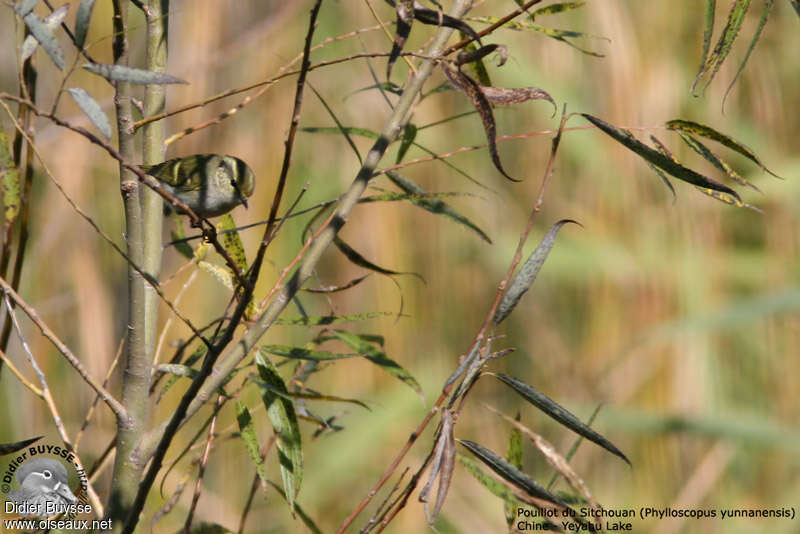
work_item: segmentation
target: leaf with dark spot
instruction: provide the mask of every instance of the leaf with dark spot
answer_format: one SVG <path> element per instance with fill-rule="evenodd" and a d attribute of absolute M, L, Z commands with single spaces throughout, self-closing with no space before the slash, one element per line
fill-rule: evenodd
<path fill-rule="evenodd" d="M 767 168 L 755 154 L 752 150 L 741 143 L 726 135 L 708 126 L 691 121 L 677 119 L 666 122 L 665 125 L 668 129 L 685 131 L 686 132 L 713 140 L 742 155 L 756 164 L 764 171 L 778 178 L 779 176 Z"/>
<path fill-rule="evenodd" d="M 749 7 L 751 0 L 734 0 L 726 25 L 722 32 L 720 38 L 708 59 L 698 73 L 695 83 L 697 83 L 697 79 L 702 78 L 713 66 L 713 69 L 706 83 L 704 88 L 707 88 L 715 76 L 722 64 L 726 59 L 737 36 Z"/>
<path fill-rule="evenodd" d="M 703 39 L 703 46 L 701 56 L 701 60 L 699 69 L 691 88 L 692 93 L 695 94 L 695 89 L 705 70 L 708 59 L 708 55 L 710 48 L 710 44 L 713 33 L 715 14 L 715 10 L 716 0 L 707 0 L 706 2 L 705 21 Z"/>
<path fill-rule="evenodd" d="M 582 113 L 580 114 L 605 133 L 640 156 L 647 161 L 660 168 L 676 178 L 700 187 L 711 189 L 729 194 L 741 201 L 741 199 L 736 191 L 714 180 L 704 176 L 680 164 L 637 140 L 630 132 L 617 128 L 589 114 Z"/>
<path fill-rule="evenodd" d="M 446 62 L 442 62 L 442 70 L 450 82 L 453 87 L 467 95 L 471 100 L 481 119 L 487 139 L 491 158 L 496 169 L 504 176 L 508 179 L 515 182 L 519 182 L 520 180 L 513 178 L 506 173 L 502 166 L 497 149 L 496 142 L 496 125 L 489 102 L 478 84 L 471 78 L 462 72 Z"/>
<path fill-rule="evenodd" d="M 775 0 L 766 0 L 765 5 L 760 17 L 759 24 L 747 51 L 725 93 L 722 105 L 724 110 L 725 102 L 730 92 L 745 66 L 761 35 L 763 29 L 766 24 L 770 11 Z"/>
<path fill-rule="evenodd" d="M 677 201 L 677 196 L 674 187 L 671 182 L 661 169 L 649 162 L 647 162 L 648 166 L 657 174 L 664 184 L 668 187 L 672 194 L 673 200 L 673 204 Z M 650 135 L 651 140 L 659 151 L 666 156 L 674 159 L 666 147 L 653 135 Z"/>
<path fill-rule="evenodd" d="M 761 192 L 759 188 L 739 175 L 729 164 L 719 158 L 701 142 L 686 132 L 679 131 L 680 137 L 689 147 L 708 161 L 719 170 L 726 174 L 734 181 L 744 186 L 750 187 L 756 191 Z"/>
<path fill-rule="evenodd" d="M 444 26 L 458 30 L 466 34 L 472 39 L 480 43 L 480 37 L 477 32 L 464 22 L 451 16 L 445 14 L 440 11 L 435 11 L 425 8 L 415 7 L 414 14 L 415 19 L 426 25 Z"/>

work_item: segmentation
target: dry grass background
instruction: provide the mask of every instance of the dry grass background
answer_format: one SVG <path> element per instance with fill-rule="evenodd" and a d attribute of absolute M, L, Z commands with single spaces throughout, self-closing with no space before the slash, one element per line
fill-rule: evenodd
<path fill-rule="evenodd" d="M 785 180 L 778 180 L 737 159 L 741 171 L 765 193 L 745 192 L 746 201 L 763 209 L 763 214 L 726 207 L 677 182 L 677 203 L 645 164 L 594 129 L 565 133 L 554 179 L 528 250 L 555 220 L 569 216 L 585 226 L 564 228 L 537 282 L 503 330 L 516 353 L 496 363 L 496 369 L 521 378 L 585 418 L 599 402 L 605 404 L 594 426 L 632 458 L 633 470 L 594 446 L 582 445 L 572 463 L 606 507 L 772 508 L 800 503 L 800 408 L 798 404 L 800 321 L 797 154 L 800 71 L 796 68 L 797 18 L 787 2 L 778 2 L 761 41 L 722 114 L 719 104 L 758 19 L 752 13 L 730 60 L 702 99 L 688 93 L 700 56 L 703 9 L 697 4 L 608 0 L 541 21 L 548 26 L 584 31 L 611 39 L 581 41 L 606 57 L 597 59 L 537 34 L 503 31 L 488 40 L 509 45 L 510 62 L 491 73 L 497 86 L 541 86 L 572 111 L 590 112 L 620 126 L 647 127 L 695 167 L 708 170 L 659 125 L 678 117 L 704 122 L 743 141 Z M 358 207 L 341 235 L 366 256 L 387 268 L 421 273 L 427 284 L 405 275 L 396 278 L 401 289 L 381 275 L 330 299 L 304 297 L 310 314 L 398 311 L 402 297 L 405 315 L 351 325 L 355 331 L 385 334 L 387 352 L 420 380 L 430 403 L 483 319 L 532 205 L 550 146 L 549 135 L 502 143 L 500 150 L 507 169 L 525 182 L 507 183 L 491 166 L 485 150 L 456 156 L 451 161 L 487 186 L 480 188 L 439 163 L 410 167 L 405 174 L 429 190 L 471 193 L 448 201 L 482 227 L 495 241 L 489 246 L 460 227 L 406 204 L 372 204 Z M 34 222 L 21 293 L 98 377 L 104 374 L 125 328 L 125 264 L 70 208 L 43 174 L 34 183 Z M 362 399 L 372 406 L 370 413 L 348 405 L 316 405 L 321 414 L 339 414 L 344 431 L 305 443 L 306 474 L 299 501 L 325 532 L 331 532 L 368 490 L 427 409 L 412 391 L 365 361 L 347 359 L 314 376 L 310 386 L 322 392 Z M 171 1 L 170 72 L 191 82 L 168 90 L 168 109 L 268 77 L 300 51 L 308 13 L 304 1 Z M 288 78 L 230 119 L 173 143 L 168 157 L 201 152 L 232 153 L 248 161 L 260 180 L 249 210 L 234 213 L 238 225 L 265 219 L 280 164 L 295 85 Z M 40 121 L 36 145 L 71 196 L 121 243 L 124 226 L 115 164 L 81 138 Z M 287 198 L 292 200 L 306 181 L 310 184 L 302 206 L 327 199 L 346 188 L 359 165 L 341 136 L 305 134 L 298 138 Z M 491 378 L 477 385 L 456 434 L 504 452 L 509 428 L 480 405 L 481 400 L 511 413 L 521 409 L 523 422 L 566 451 L 574 436 L 526 405 Z M 344 124 L 379 130 L 389 110 L 377 92 L 350 93 L 373 83 L 365 60 L 312 71 L 308 81 L 323 94 Z M 210 466 L 199 517 L 235 528 L 253 472 L 240 440 L 219 441 Z M 441 532 L 502 532 L 503 507 L 463 471 L 457 471 Z M 26 338 L 48 373 L 69 429 L 75 432 L 94 396 L 26 321 Z M 0 441 L 54 431 L 46 410 L 5 371 L 0 380 Z M 733 522 L 638 522 L 641 532 L 797 532 L 797 521 L 744 520 Z M 363 2 L 325 2 L 316 40 L 376 24 Z M 417 140 L 438 153 L 485 141 L 474 115 L 422 132 Z M 180 303 L 198 325 L 215 317 L 228 295 L 209 275 L 200 272 Z M 558 124 L 546 102 L 496 110 L 500 135 L 551 129 Z M 302 531 L 273 492 L 266 502 L 257 497 L 248 532 Z M 274 246 L 257 294 L 263 295 L 298 246 L 302 223 L 288 224 Z M 451 92 L 425 100 L 413 119 L 419 126 L 470 109 L 469 100 Z M 373 31 L 315 52 L 312 61 L 391 47 L 383 34 Z M 0 90 L 15 92 L 14 27 L 10 9 L 3 6 Z M 110 61 L 110 4 L 98 1 L 89 37 L 99 61 Z M 91 464 L 113 435 L 113 417 L 104 409 L 81 448 L 84 462 Z M 167 119 L 170 134 L 213 117 L 240 101 L 237 96 Z M 338 284 L 364 273 L 331 251 L 318 271 L 319 283 Z M 83 86 L 112 112 L 110 85 L 86 72 L 75 72 L 68 86 Z M 309 90 L 300 126 L 333 126 L 332 120 Z M 424 532 L 422 508 L 413 501 L 389 531 Z M 312 335 L 297 327 L 275 327 L 266 342 L 303 345 Z M 50 102 L 57 87 L 52 66 L 40 52 L 40 102 Z M 523 458 L 526 470 L 545 482 L 552 472 L 530 447 Z M 90 126 L 68 96 L 59 108 L 72 122 Z M 513 2 L 484 2 L 475 13 L 503 14 Z M 164 257 L 164 275 L 173 274 L 183 261 L 170 249 Z M 131 34 L 136 57 L 143 57 L 141 17 Z M 174 531 L 183 521 L 174 513 L 153 531 Z M 260 231 L 242 232 L 247 251 L 254 251 Z M 172 394 L 156 410 L 157 419 L 169 413 L 177 398 Z M 421 45 L 430 30 L 415 25 L 411 46 Z M 181 273 L 167 288 L 173 297 L 189 276 Z M 24 356 L 15 337 L 8 352 L 20 365 Z M 412 454 L 412 467 L 427 450 L 429 434 Z M 185 338 L 188 332 L 173 323 L 167 340 Z M 259 412 L 262 440 L 269 434 L 263 412 Z M 402 80 L 407 68 L 399 61 L 394 79 Z M 217 428 L 236 422 L 229 410 Z M 390 20 L 389 8 L 377 2 L 380 15 Z M 386 60 L 371 62 L 380 76 Z M 170 491 L 179 477 L 173 474 L 164 486 Z M 371 141 L 356 139 L 363 151 Z M 384 177 L 373 185 L 391 187 Z"/>

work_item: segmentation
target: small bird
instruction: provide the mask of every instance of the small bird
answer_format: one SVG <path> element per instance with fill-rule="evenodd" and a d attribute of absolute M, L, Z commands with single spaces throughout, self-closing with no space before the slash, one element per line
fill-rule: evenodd
<path fill-rule="evenodd" d="M 77 497 L 73 494 L 68 485 L 68 477 L 66 469 L 62 463 L 55 459 L 41 457 L 30 460 L 21 466 L 15 476 L 21 486 L 19 490 L 8 492 L 9 497 L 18 504 L 25 504 L 33 510 L 45 510 L 48 502 L 59 505 L 74 504 L 78 502 Z"/>
<path fill-rule="evenodd" d="M 197 154 L 180 158 L 171 159 L 155 165 L 142 167 L 143 171 L 159 181 L 165 189 L 188 206 L 200 217 L 213 217 L 226 214 L 241 203 L 247 208 L 247 198 L 253 194 L 255 183 L 255 177 L 252 171 L 244 161 L 233 156 L 212 154 Z"/>

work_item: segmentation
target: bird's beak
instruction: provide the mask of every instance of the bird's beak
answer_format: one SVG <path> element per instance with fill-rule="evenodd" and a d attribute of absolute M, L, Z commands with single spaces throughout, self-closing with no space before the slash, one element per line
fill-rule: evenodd
<path fill-rule="evenodd" d="M 61 496 L 70 503 L 73 504 L 78 502 L 78 498 L 74 495 L 70 489 L 67 484 L 58 482 L 54 488 L 54 491 Z"/>

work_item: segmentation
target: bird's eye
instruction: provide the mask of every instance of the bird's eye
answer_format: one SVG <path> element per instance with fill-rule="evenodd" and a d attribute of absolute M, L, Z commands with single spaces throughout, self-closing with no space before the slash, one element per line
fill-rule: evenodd
<path fill-rule="evenodd" d="M 42 474 L 45 479 L 49 479 L 52 478 L 52 474 L 51 471 L 45 469 L 45 470 L 42 471 Z"/>

